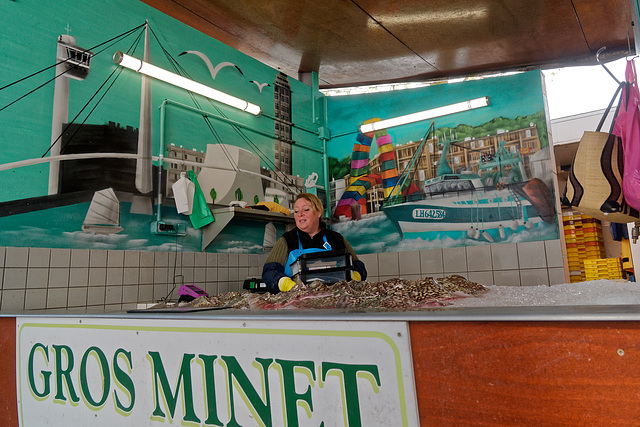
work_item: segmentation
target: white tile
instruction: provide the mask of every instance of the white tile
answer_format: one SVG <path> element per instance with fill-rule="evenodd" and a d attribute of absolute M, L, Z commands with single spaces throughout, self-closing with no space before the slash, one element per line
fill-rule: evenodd
<path fill-rule="evenodd" d="M 168 293 L 168 289 L 166 284 L 155 284 L 153 287 L 153 301 L 158 301 L 162 298 L 166 297 Z"/>
<path fill-rule="evenodd" d="M 224 283 L 229 281 L 229 268 L 218 268 L 218 282 L 220 283 Z"/>
<path fill-rule="evenodd" d="M 443 248 L 443 256 L 444 272 L 455 272 L 459 274 L 463 273 L 467 271 L 466 252 L 464 247 L 456 247 L 452 248 Z"/>
<path fill-rule="evenodd" d="M 125 286 L 121 289 L 123 290 L 122 298 L 122 302 L 125 303 L 136 303 L 138 299 L 138 286 Z"/>
<path fill-rule="evenodd" d="M 221 267 L 227 267 L 230 265 L 229 262 L 229 254 L 225 253 L 219 253 L 217 254 L 218 262 L 218 266 Z"/>
<path fill-rule="evenodd" d="M 88 290 L 87 297 L 87 305 L 89 306 L 104 305 L 105 299 L 105 286 L 98 286 L 94 287 L 90 287 L 86 289 Z"/>
<path fill-rule="evenodd" d="M 67 266 L 67 268 L 51 268 L 49 272 L 49 281 L 48 288 L 68 288 L 69 284 L 69 278 L 70 270 Z"/>
<path fill-rule="evenodd" d="M 520 270 L 497 270 L 493 272 L 494 278 L 494 285 L 499 286 L 520 286 Z"/>
<path fill-rule="evenodd" d="M 561 242 L 558 238 L 557 240 L 548 240 L 544 242 L 545 246 L 546 258 L 548 268 L 549 267 L 563 267 L 563 258 Z"/>
<path fill-rule="evenodd" d="M 377 254 L 373 254 L 368 254 L 358 255 L 359 260 L 363 262 L 367 271 L 368 276 L 378 276 L 378 267 Z"/>
<path fill-rule="evenodd" d="M 414 275 L 420 276 L 420 255 L 419 251 L 406 251 L 398 253 L 399 259 L 399 271 L 400 277 L 407 278 L 408 275 Z"/>
<path fill-rule="evenodd" d="M 67 307 L 68 288 L 49 288 L 47 292 L 47 308 L 63 308 Z"/>
<path fill-rule="evenodd" d="M 5 267 L 16 268 L 23 268 L 28 266 L 28 260 L 29 248 L 25 247 L 6 247 L 5 263 Z"/>
<path fill-rule="evenodd" d="M 154 268 L 142 267 L 140 269 L 139 283 L 142 284 L 153 284 L 154 278 Z"/>
<path fill-rule="evenodd" d="M 379 276 L 384 276 L 399 277 L 399 257 L 398 252 L 389 252 L 385 253 L 378 253 L 378 266 Z"/>
<path fill-rule="evenodd" d="M 442 249 L 426 249 L 419 252 L 420 256 L 421 272 L 422 277 L 428 277 L 434 275 L 442 274 L 444 271 L 443 257 L 443 253 Z"/>
<path fill-rule="evenodd" d="M 517 243 L 519 267 L 521 269 L 542 268 L 546 268 L 546 259 L 545 246 L 543 241 L 536 242 L 527 242 Z"/>
<path fill-rule="evenodd" d="M 491 245 L 482 244 L 484 245 L 467 246 L 465 248 L 467 264 L 467 269 L 470 271 L 492 271 Z"/>
<path fill-rule="evenodd" d="M 4 270 L 3 286 L 3 290 L 25 289 L 27 281 L 27 268 L 7 268 L 7 266 Z"/>
<path fill-rule="evenodd" d="M 229 281 L 234 282 L 239 280 L 239 272 L 237 267 L 235 268 L 231 267 L 228 269 L 229 273 Z"/>
<path fill-rule="evenodd" d="M 157 267 L 168 267 L 169 265 L 169 254 L 166 252 L 155 252 L 154 261 L 154 266 Z"/>
<path fill-rule="evenodd" d="M 258 254 L 249 254 L 249 262 L 248 266 L 251 267 L 255 267 L 259 266 L 261 270 L 264 263 L 262 263 L 260 262 L 260 258 Z"/>
<path fill-rule="evenodd" d="M 122 298 L 123 286 L 111 286 L 107 285 L 106 287 L 105 300 L 105 304 L 122 304 Z"/>
<path fill-rule="evenodd" d="M 188 268 L 183 268 L 180 270 L 176 272 L 175 278 L 172 274 L 172 281 L 175 279 L 176 282 L 185 283 L 192 283 L 194 279 L 194 269 L 195 268 L 192 267 Z M 179 278 L 178 277 L 178 276 L 183 276 Z"/>
<path fill-rule="evenodd" d="M 108 267 L 106 270 L 106 285 L 123 285 L 123 279 L 124 271 L 123 267 L 119 267 L 115 268 Z"/>
<path fill-rule="evenodd" d="M 206 281 L 206 267 L 199 267 L 194 269 L 194 282 L 197 283 L 205 283 Z"/>
<path fill-rule="evenodd" d="M 181 255 L 182 255 L 182 259 L 181 264 L 177 264 L 182 266 L 185 267 L 193 267 L 195 264 L 195 253 L 191 252 L 182 252 Z"/>
<path fill-rule="evenodd" d="M 249 268 L 247 267 L 240 267 L 238 270 L 238 277 L 239 281 L 243 284 L 245 279 L 249 278 Z"/>
<path fill-rule="evenodd" d="M 548 269 L 549 279 L 549 284 L 552 285 L 563 284 L 568 282 L 568 281 L 565 277 L 564 267 L 553 267 Z"/>
<path fill-rule="evenodd" d="M 19 311 L 24 310 L 25 294 L 25 289 L 18 290 L 2 290 L 1 307 L 1 312 Z"/>
<path fill-rule="evenodd" d="M 228 281 L 224 282 L 219 282 L 218 285 L 218 295 L 229 293 L 230 289 Z"/>
<path fill-rule="evenodd" d="M 207 264 L 207 254 L 204 252 L 197 252 L 199 253 L 195 253 L 194 265 L 197 267 L 205 267 Z"/>
<path fill-rule="evenodd" d="M 107 267 L 115 268 L 116 267 L 120 267 L 120 268 L 124 266 L 124 257 L 125 251 L 119 250 L 107 250 Z"/>
<path fill-rule="evenodd" d="M 90 250 L 86 249 L 72 249 L 71 254 L 71 267 L 89 267 L 90 254 Z"/>
<path fill-rule="evenodd" d="M 140 266 L 140 253 L 139 251 L 135 251 L 127 250 L 129 251 L 125 251 L 124 258 L 124 267 L 136 267 L 136 268 Z"/>
<path fill-rule="evenodd" d="M 69 274 L 69 287 L 87 287 L 89 280 L 89 267 L 71 267 Z"/>
<path fill-rule="evenodd" d="M 0 246 L 0 267 L 4 267 L 5 265 L 5 259 L 6 251 L 6 247 Z"/>
<path fill-rule="evenodd" d="M 490 245 L 492 254 L 492 258 L 493 270 L 513 270 L 519 268 L 517 247 L 516 243 L 508 243 L 504 244 L 496 244 Z"/>
<path fill-rule="evenodd" d="M 235 253 L 230 253 L 228 254 L 229 260 L 229 267 L 235 267 L 239 266 L 239 254 Z"/>
<path fill-rule="evenodd" d="M 67 303 L 69 307 L 87 307 L 87 300 L 88 288 L 84 287 L 77 287 L 75 288 L 69 288 L 68 293 L 68 303 Z"/>
<path fill-rule="evenodd" d="M 493 271 L 469 271 L 467 277 L 468 280 L 481 284 L 485 286 L 492 286 L 494 283 Z"/>
<path fill-rule="evenodd" d="M 51 250 L 48 248 L 29 248 L 29 259 L 28 264 L 29 268 L 46 267 L 47 269 L 50 265 L 50 258 Z"/>
<path fill-rule="evenodd" d="M 131 267 L 125 267 L 124 270 L 123 284 L 126 285 L 137 285 L 139 281 L 139 276 L 140 270 L 139 268 Z"/>
<path fill-rule="evenodd" d="M 153 301 L 153 292 L 154 286 L 151 284 L 143 284 L 138 286 L 138 302 L 149 302 Z"/>
<path fill-rule="evenodd" d="M 106 268 L 91 268 L 89 271 L 89 280 L 88 285 L 91 287 L 96 286 L 100 287 L 104 287 L 106 283 Z"/>
<path fill-rule="evenodd" d="M 91 268 L 100 267 L 107 267 L 107 251 L 103 250 L 90 250 L 90 258 L 89 265 Z"/>
<path fill-rule="evenodd" d="M 51 250 L 51 257 L 50 266 L 52 267 L 69 268 L 71 264 L 71 250 L 63 248 L 55 248 Z"/>
<path fill-rule="evenodd" d="M 49 275 L 49 268 L 29 268 L 27 272 L 27 282 L 26 287 L 32 289 L 40 288 L 41 289 L 46 289 L 48 285 Z"/>
<path fill-rule="evenodd" d="M 156 267 L 155 269 L 154 267 L 154 279 L 153 283 L 156 284 L 164 284 L 168 283 L 172 281 L 172 276 L 170 279 L 169 276 L 169 269 L 167 268 Z"/>
<path fill-rule="evenodd" d="M 241 267 L 248 267 L 249 265 L 249 258 L 248 254 L 238 254 L 238 266 Z"/>
<path fill-rule="evenodd" d="M 218 294 L 219 292 L 217 283 L 212 283 L 208 282 L 203 289 L 207 292 L 209 296 L 219 295 Z"/>
<path fill-rule="evenodd" d="M 154 265 L 155 255 L 154 257 L 154 252 L 146 251 L 142 251 L 139 256 L 140 262 L 140 267 L 153 267 Z"/>
<path fill-rule="evenodd" d="M 540 268 L 542 269 L 524 269 L 520 270 L 521 284 L 523 286 L 532 286 L 549 285 L 548 270 Z"/>
<path fill-rule="evenodd" d="M 206 281 L 209 282 L 217 282 L 218 278 L 218 274 L 217 273 L 218 269 L 215 267 L 207 267 L 206 270 Z"/>
<path fill-rule="evenodd" d="M 27 289 L 25 297 L 25 310 L 32 310 L 45 309 L 47 305 L 47 289 Z"/>
<path fill-rule="evenodd" d="M 214 253 L 206 253 L 207 265 L 209 267 L 217 267 L 218 263 L 218 254 Z"/>

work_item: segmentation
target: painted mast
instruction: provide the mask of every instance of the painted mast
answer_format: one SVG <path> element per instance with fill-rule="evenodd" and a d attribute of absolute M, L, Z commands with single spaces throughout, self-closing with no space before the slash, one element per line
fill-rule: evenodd
<path fill-rule="evenodd" d="M 136 187 L 141 194 L 146 194 L 152 191 L 152 161 L 151 120 L 151 86 L 150 77 L 143 74 L 141 76 L 141 96 L 140 119 L 138 138 L 138 157 L 136 165 L 136 174 L 135 183 Z M 146 21 L 145 28 L 145 36 L 143 60 L 150 64 L 149 26 L 148 21 Z"/>

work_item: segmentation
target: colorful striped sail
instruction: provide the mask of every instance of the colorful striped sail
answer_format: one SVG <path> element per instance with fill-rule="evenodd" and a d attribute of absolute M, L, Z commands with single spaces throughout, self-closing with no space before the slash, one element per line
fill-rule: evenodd
<path fill-rule="evenodd" d="M 338 218 L 342 216 L 354 219 L 360 218 L 362 214 L 366 213 L 366 192 L 374 186 L 382 183 L 385 200 L 392 192 L 397 193 L 400 189 L 393 190 L 398 180 L 398 174 L 394 149 L 390 136 L 386 130 L 376 131 L 375 135 L 358 133 L 351 157 L 350 184 L 339 201 L 334 211 L 334 216 Z M 369 157 L 372 140 L 374 135 L 378 146 L 380 166 L 380 175 L 370 173 Z M 381 119 L 372 119 L 365 122 L 370 123 Z"/>

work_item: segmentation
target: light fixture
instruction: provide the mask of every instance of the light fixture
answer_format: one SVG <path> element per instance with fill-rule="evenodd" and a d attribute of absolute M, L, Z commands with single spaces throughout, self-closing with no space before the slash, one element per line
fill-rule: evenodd
<path fill-rule="evenodd" d="M 445 106 L 393 118 L 361 125 L 359 130 L 363 133 L 373 132 L 379 130 L 434 118 L 487 106 L 489 105 L 489 96 L 484 97 Z"/>
<path fill-rule="evenodd" d="M 114 63 L 151 77 L 200 95 L 236 108 L 254 115 L 260 115 L 261 109 L 259 106 L 199 83 L 163 69 L 120 52 L 115 52 L 113 59 Z"/>

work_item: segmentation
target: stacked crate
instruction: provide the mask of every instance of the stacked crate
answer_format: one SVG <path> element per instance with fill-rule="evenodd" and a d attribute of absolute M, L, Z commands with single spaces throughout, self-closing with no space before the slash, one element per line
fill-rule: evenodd
<path fill-rule="evenodd" d="M 607 258 L 605 259 L 589 259 L 584 261 L 586 281 L 602 279 L 622 279 L 622 271 L 621 260 L 618 258 Z"/>
<path fill-rule="evenodd" d="M 586 280 L 585 268 L 584 264 L 585 260 L 592 259 L 600 259 L 605 257 L 604 242 L 600 221 L 589 216 L 569 211 L 563 213 L 563 222 L 566 245 L 569 270 L 571 282 L 578 282 Z"/>

